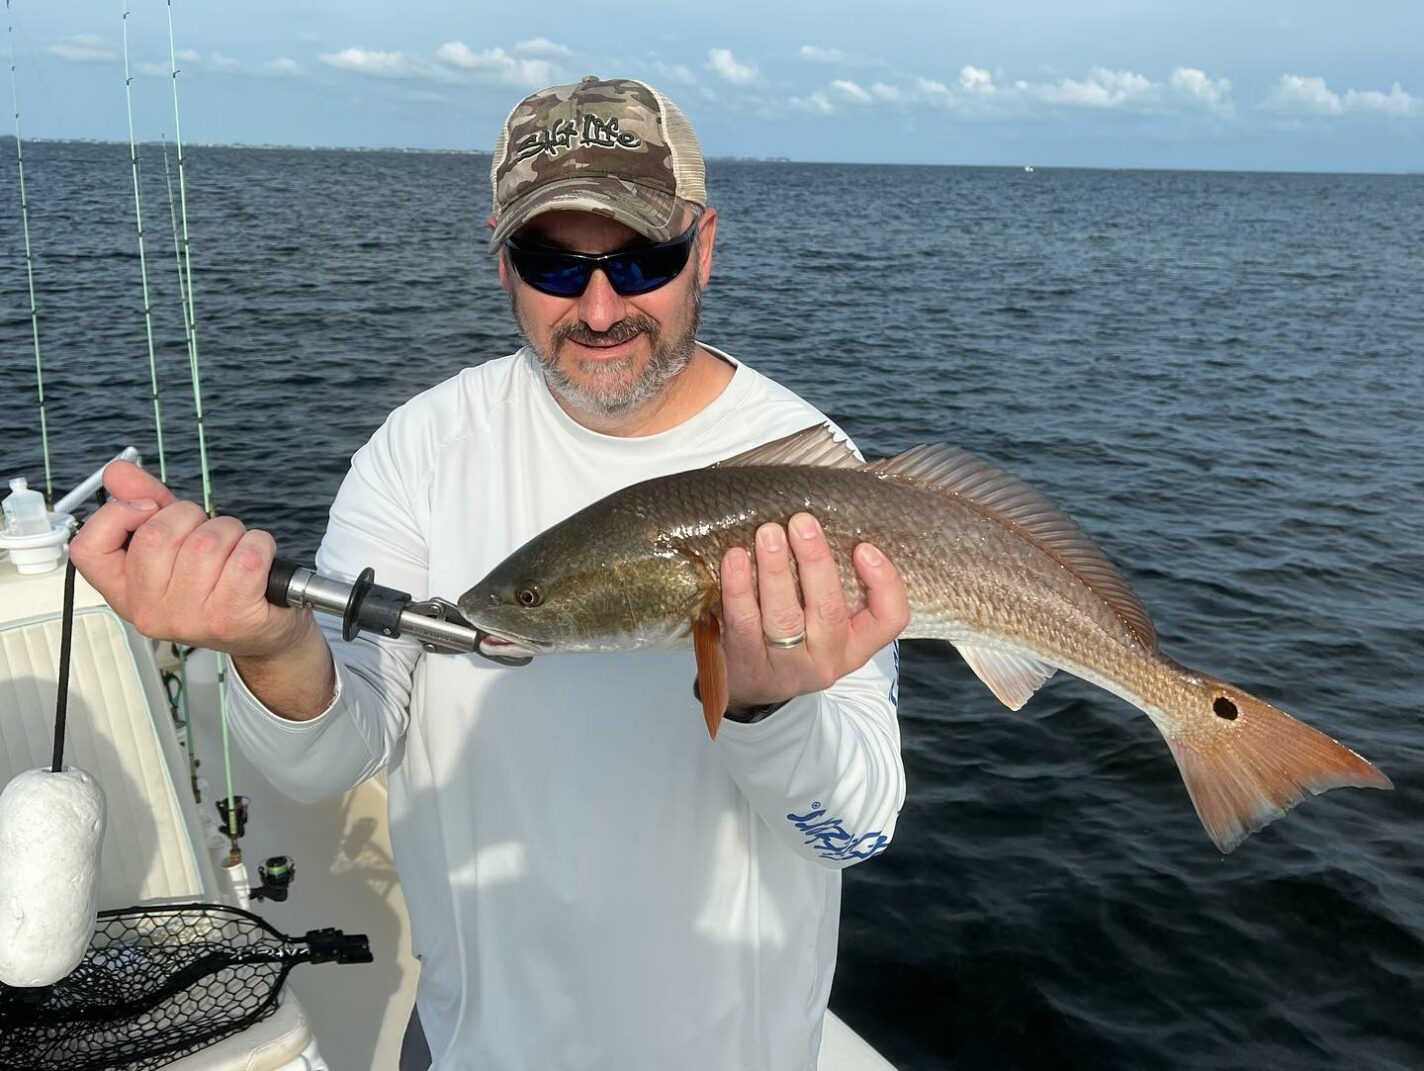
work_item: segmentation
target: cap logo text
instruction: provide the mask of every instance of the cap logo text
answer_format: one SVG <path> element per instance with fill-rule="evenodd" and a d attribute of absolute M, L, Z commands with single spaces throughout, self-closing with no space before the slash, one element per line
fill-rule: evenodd
<path fill-rule="evenodd" d="M 634 149 L 642 147 L 642 141 L 635 134 L 622 132 L 618 118 L 603 119 L 596 115 L 584 113 L 577 124 L 571 119 L 556 120 L 550 127 L 528 134 L 516 143 L 516 162 L 544 153 L 554 157 L 560 150 L 583 146 L 606 148 Z"/>

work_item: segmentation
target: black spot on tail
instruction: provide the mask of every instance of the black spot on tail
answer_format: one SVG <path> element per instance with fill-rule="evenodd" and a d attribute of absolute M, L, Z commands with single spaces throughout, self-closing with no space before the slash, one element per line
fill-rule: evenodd
<path fill-rule="evenodd" d="M 1238 709 L 1235 703 L 1230 699 L 1224 696 L 1220 696 L 1215 699 L 1213 703 L 1213 710 L 1216 715 L 1226 720 L 1235 720 L 1238 715 Z"/>

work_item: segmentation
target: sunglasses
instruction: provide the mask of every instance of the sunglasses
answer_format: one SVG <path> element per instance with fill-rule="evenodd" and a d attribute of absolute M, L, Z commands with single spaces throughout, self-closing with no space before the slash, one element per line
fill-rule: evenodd
<path fill-rule="evenodd" d="M 591 255 L 551 248 L 521 245 L 513 239 L 506 240 L 504 246 L 514 269 L 526 284 L 543 293 L 560 297 L 577 297 L 584 292 L 595 270 L 602 270 L 616 293 L 625 297 L 648 293 L 661 287 L 676 277 L 687 264 L 697 227 L 694 223 L 681 235 L 666 242 L 600 255 Z"/>

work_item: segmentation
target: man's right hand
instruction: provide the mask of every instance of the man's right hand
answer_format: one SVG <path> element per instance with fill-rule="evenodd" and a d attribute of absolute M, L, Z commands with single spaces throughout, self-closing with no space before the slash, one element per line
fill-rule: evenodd
<path fill-rule="evenodd" d="M 89 518 L 71 544 L 70 553 L 75 566 L 117 612 L 149 638 L 177 641 L 243 658 L 270 659 L 292 650 L 315 628 L 308 613 L 271 605 L 265 598 L 266 582 L 275 553 L 275 542 L 268 532 L 248 529 L 231 516 L 208 519 L 199 505 L 178 499 L 156 478 L 129 462 L 114 461 L 104 471 L 104 487 L 112 498 Z"/>

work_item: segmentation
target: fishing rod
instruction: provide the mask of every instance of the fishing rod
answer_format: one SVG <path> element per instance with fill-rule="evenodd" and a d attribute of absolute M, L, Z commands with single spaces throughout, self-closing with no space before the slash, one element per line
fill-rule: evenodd
<path fill-rule="evenodd" d="M 417 601 L 408 593 L 374 583 L 374 569 L 367 567 L 351 583 L 333 578 L 279 557 L 271 568 L 265 595 L 273 605 L 312 610 L 342 619 L 342 638 L 349 642 L 363 631 L 388 638 L 407 637 L 418 640 L 429 654 L 477 654 L 505 666 L 528 665 L 532 657 L 503 655 L 485 646 L 490 635 L 467 622 L 456 605 L 440 597 Z"/>
<path fill-rule="evenodd" d="M 174 222 L 175 256 L 177 264 L 197 436 L 204 511 L 210 517 L 216 516 L 216 508 L 213 502 L 202 398 L 193 287 L 193 276 L 186 194 L 186 170 L 181 131 L 181 120 L 172 0 L 168 0 L 166 7 L 179 194 L 179 214 L 175 217 L 173 212 L 171 180 L 169 184 L 170 215 Z M 219 804 L 231 845 L 228 861 L 230 874 L 242 869 L 242 857 L 238 842 L 242 832 L 241 814 L 245 801 L 236 795 L 233 784 L 229 722 L 227 710 L 226 658 L 219 654 L 217 661 L 217 689 L 226 794 Z M 186 662 L 189 648 L 177 648 L 180 677 L 180 694 L 184 702 L 183 718 L 189 741 L 190 776 L 196 795 L 198 784 L 191 741 L 191 720 L 186 709 L 187 693 Z M 166 139 L 164 152 L 165 178 L 168 182 Z M 181 236 L 177 226 L 181 219 Z"/>
<path fill-rule="evenodd" d="M 172 0 L 167 1 L 167 14 L 178 177 L 182 251 L 180 270 L 180 287 L 183 306 L 198 443 L 204 509 L 210 518 L 216 515 L 212 500 L 211 485 L 201 393 L 197 334 L 193 292 L 193 281 L 186 195 L 186 172 L 181 131 L 178 84 L 179 69 L 176 64 L 172 8 Z"/>
<path fill-rule="evenodd" d="M 178 691 L 176 700 L 171 700 L 176 715 L 180 709 L 189 764 L 190 786 L 196 801 L 202 803 L 202 790 L 197 772 L 196 753 L 191 719 L 188 715 L 188 683 L 187 670 L 189 647 L 174 644 L 178 665 Z M 184 295 L 186 290 L 181 244 L 178 226 L 176 200 L 174 194 L 167 148 L 166 133 L 161 138 L 164 174 L 180 300 L 186 347 L 189 353 L 191 363 L 194 346 Z"/>
<path fill-rule="evenodd" d="M 150 388 L 154 415 L 160 482 L 167 483 L 166 462 L 155 351 L 151 300 L 146 259 L 140 188 L 140 175 L 133 121 L 132 100 L 132 79 L 129 60 L 128 35 L 129 9 L 127 0 L 123 0 L 122 23 L 125 88 L 138 249 L 150 375 Z"/>
<path fill-rule="evenodd" d="M 12 0 L 6 0 L 7 18 L 7 33 L 14 112 L 19 189 L 33 341 L 45 481 L 45 498 L 47 503 L 53 502 L 53 492 L 41 356 L 28 211 L 28 204 L 25 180 L 13 36 L 13 24 L 8 20 Z"/>

